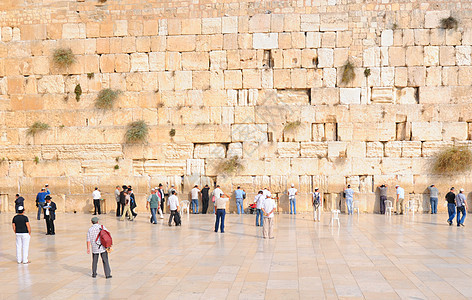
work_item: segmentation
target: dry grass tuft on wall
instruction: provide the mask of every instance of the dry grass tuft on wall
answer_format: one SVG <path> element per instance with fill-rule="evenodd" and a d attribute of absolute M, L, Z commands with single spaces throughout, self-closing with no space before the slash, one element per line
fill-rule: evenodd
<path fill-rule="evenodd" d="M 454 17 L 450 16 L 451 17 L 441 19 L 440 22 L 440 27 L 443 29 L 449 30 L 450 29 L 457 29 L 458 25 L 458 22 Z"/>
<path fill-rule="evenodd" d="M 292 132 L 294 131 L 301 126 L 301 121 L 296 121 L 292 122 L 287 122 L 284 127 L 284 132 Z"/>
<path fill-rule="evenodd" d="M 30 135 L 34 136 L 35 134 L 49 129 L 50 127 L 48 124 L 40 121 L 37 121 L 34 123 L 28 128 L 27 133 L 29 135 Z"/>
<path fill-rule="evenodd" d="M 95 103 L 95 107 L 102 109 L 109 109 L 113 108 L 113 106 L 118 97 L 122 92 L 119 90 L 115 90 L 108 88 L 100 91 L 96 99 Z"/>
<path fill-rule="evenodd" d="M 433 172 L 437 174 L 446 174 L 444 175 L 460 173 L 467 171 L 471 169 L 472 161 L 472 151 L 466 147 L 461 147 L 453 146 L 444 149 L 437 154 L 434 161 L 433 168 Z"/>
<path fill-rule="evenodd" d="M 53 57 L 53 61 L 58 67 L 63 68 L 68 67 L 74 63 L 76 62 L 76 60 L 75 56 L 72 51 L 71 48 L 59 48 L 54 50 Z"/>
<path fill-rule="evenodd" d="M 343 70 L 341 82 L 345 84 L 347 84 L 353 81 L 355 78 L 356 77 L 354 64 L 349 61 L 347 61 L 343 67 Z"/>
<path fill-rule="evenodd" d="M 125 135 L 126 141 L 128 143 L 142 143 L 146 142 L 149 131 L 149 128 L 147 124 L 142 120 L 138 120 L 138 121 L 131 122 L 128 126 L 127 131 Z"/>
<path fill-rule="evenodd" d="M 244 167 L 238 155 L 230 158 L 222 160 L 217 166 L 217 171 L 226 175 L 229 175 L 234 174 L 240 172 L 244 170 Z"/>

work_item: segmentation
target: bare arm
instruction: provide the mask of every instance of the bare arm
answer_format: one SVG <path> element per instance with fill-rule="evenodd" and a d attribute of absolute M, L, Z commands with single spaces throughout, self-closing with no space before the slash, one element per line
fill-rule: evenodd
<path fill-rule="evenodd" d="M 85 242 L 87 243 L 87 254 L 90 254 L 90 250 L 91 242 L 89 241 Z"/>
<path fill-rule="evenodd" d="M 16 224 L 14 223 L 12 223 L 13 232 L 16 233 Z"/>
<path fill-rule="evenodd" d="M 28 231 L 29 235 L 31 235 L 31 230 L 30 223 L 28 222 L 26 222 L 26 224 Z"/>

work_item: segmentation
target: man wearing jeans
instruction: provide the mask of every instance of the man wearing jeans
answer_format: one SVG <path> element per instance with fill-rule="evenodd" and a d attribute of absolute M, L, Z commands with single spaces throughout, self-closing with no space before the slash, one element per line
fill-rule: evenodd
<path fill-rule="evenodd" d="M 448 211 L 449 217 L 447 221 L 450 226 L 452 226 L 452 222 L 456 214 L 455 198 L 456 196 L 454 193 L 454 187 L 452 187 L 445 197 L 446 198 Z"/>
<path fill-rule="evenodd" d="M 438 195 L 439 193 L 438 189 L 436 188 L 434 184 L 428 187 L 428 189 L 430 193 L 431 214 L 437 214 Z"/>
<path fill-rule="evenodd" d="M 353 199 L 354 191 L 349 184 L 348 184 L 346 189 L 344 190 L 345 198 L 346 203 L 348 211 L 348 215 L 352 215 L 353 213 Z"/>
<path fill-rule="evenodd" d="M 191 198 L 192 208 L 193 214 L 198 214 L 198 198 L 200 191 L 198 187 L 198 185 L 195 185 L 193 189 L 191 191 Z"/>
<path fill-rule="evenodd" d="M 153 224 L 157 224 L 157 219 L 156 217 L 157 211 L 159 204 L 159 198 L 157 197 L 155 189 L 151 189 L 151 194 L 148 199 L 146 205 L 146 209 L 148 209 L 148 205 L 149 205 L 151 212 L 152 216 L 151 219 L 151 223 Z"/>
<path fill-rule="evenodd" d="M 263 226 L 263 225 L 262 204 L 265 199 L 265 197 L 262 190 L 260 190 L 256 196 L 254 202 L 255 204 L 256 202 L 256 226 Z"/>
<path fill-rule="evenodd" d="M 290 214 L 296 214 L 296 196 L 298 193 L 297 189 L 293 187 L 295 186 L 294 185 L 292 182 L 291 187 L 288 191 L 288 195 L 290 204 Z"/>
<path fill-rule="evenodd" d="M 218 227 L 220 227 L 220 232 L 224 234 L 224 227 L 226 203 L 228 202 L 229 198 L 226 194 L 222 192 L 218 184 L 217 187 L 214 191 L 215 197 L 215 206 L 216 210 L 215 213 L 216 217 L 215 224 L 215 232 L 218 232 Z M 221 197 L 225 196 L 228 198 L 223 198 Z"/>
<path fill-rule="evenodd" d="M 461 188 L 459 194 L 457 194 L 455 199 L 457 211 L 457 226 L 465 226 L 464 221 L 466 216 L 466 212 L 468 208 L 466 198 L 464 194 L 464 190 L 465 189 Z M 462 212 L 462 216 L 461 218 L 461 214 Z"/>
<path fill-rule="evenodd" d="M 50 194 L 49 190 L 45 191 L 47 190 L 45 188 L 41 188 L 41 191 L 37 194 L 36 199 L 36 205 L 38 208 L 37 216 L 37 220 L 40 220 L 40 216 L 42 212 L 42 210 L 45 204 L 45 197 Z"/>
<path fill-rule="evenodd" d="M 90 254 L 90 250 L 92 250 L 92 276 L 94 279 L 97 275 L 97 267 L 99 255 L 101 256 L 103 264 L 105 276 L 107 279 L 112 278 L 111 273 L 110 267 L 108 259 L 108 254 L 107 249 L 100 245 L 100 238 L 96 239 L 102 228 L 102 226 L 98 224 L 99 218 L 94 216 L 91 220 L 92 224 L 88 231 L 87 236 L 87 254 Z M 103 229 L 108 230 L 104 227 L 103 225 Z"/>
<path fill-rule="evenodd" d="M 244 202 L 245 195 L 246 193 L 238 186 L 234 193 L 235 193 L 235 196 L 237 208 L 237 213 L 240 214 L 244 214 L 243 202 Z"/>

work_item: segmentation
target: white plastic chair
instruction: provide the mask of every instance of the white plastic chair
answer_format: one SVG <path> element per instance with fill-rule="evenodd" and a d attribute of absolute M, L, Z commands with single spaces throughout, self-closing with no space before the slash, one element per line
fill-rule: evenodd
<path fill-rule="evenodd" d="M 407 203 L 406 213 L 407 215 L 410 210 L 414 217 L 415 209 L 415 200 L 409 200 Z"/>
<path fill-rule="evenodd" d="M 190 203 L 188 200 L 184 200 L 180 202 L 181 206 L 181 211 L 183 215 L 184 211 L 185 209 L 187 213 L 187 215 L 189 215 L 189 211 Z"/>
<path fill-rule="evenodd" d="M 330 225 L 334 224 L 335 221 L 337 221 L 338 226 L 340 226 L 340 222 L 339 218 L 340 210 L 332 210 L 332 215 L 330 223 Z"/>
<path fill-rule="evenodd" d="M 354 200 L 352 205 L 353 213 L 357 210 L 357 214 L 359 215 L 360 211 L 359 204 L 360 206 L 360 201 L 356 200 L 355 202 Z"/>
<path fill-rule="evenodd" d="M 385 214 L 386 216 L 389 215 L 391 216 L 394 209 L 393 206 L 392 201 L 388 200 L 386 200 L 384 201 L 385 205 Z"/>

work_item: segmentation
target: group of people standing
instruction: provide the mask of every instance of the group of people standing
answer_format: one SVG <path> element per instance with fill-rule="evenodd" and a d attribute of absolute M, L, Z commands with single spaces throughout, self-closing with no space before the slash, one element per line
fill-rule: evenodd
<path fill-rule="evenodd" d="M 114 193 L 117 206 L 116 213 L 116 217 L 121 217 L 119 220 L 124 221 L 126 217 L 131 221 L 132 221 L 136 218 L 137 214 L 134 210 L 137 206 L 135 196 L 131 185 L 123 185 L 121 188 L 117 185 Z M 100 215 L 100 209 L 99 212 Z"/>

